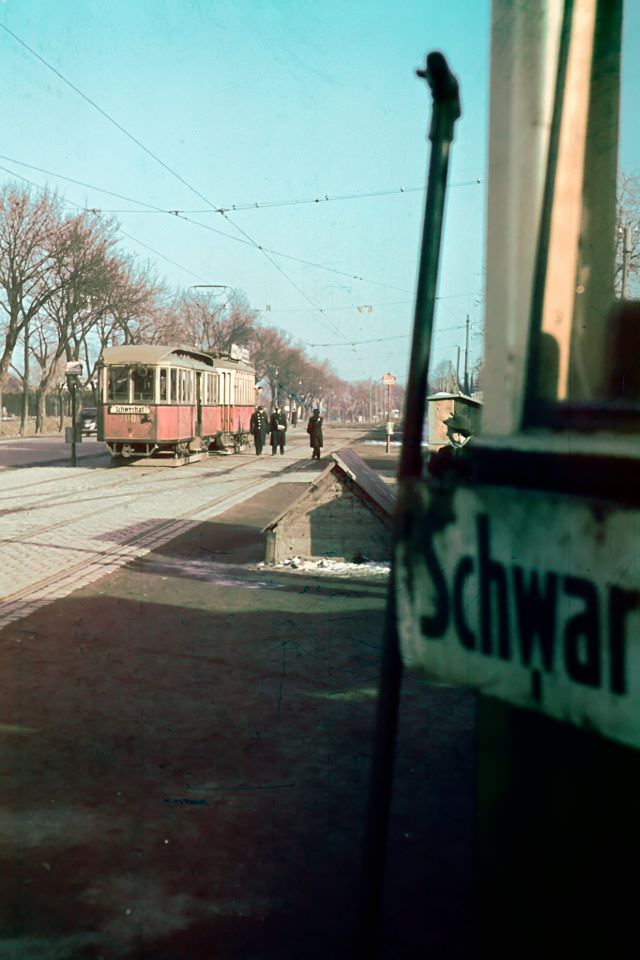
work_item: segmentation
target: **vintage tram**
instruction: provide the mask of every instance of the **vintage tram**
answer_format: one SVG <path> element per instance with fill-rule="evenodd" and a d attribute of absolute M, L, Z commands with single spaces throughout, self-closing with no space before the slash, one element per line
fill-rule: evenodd
<path fill-rule="evenodd" d="M 99 415 L 98 438 L 104 442 L 114 458 L 183 458 L 212 449 L 237 449 L 246 436 L 255 400 L 255 371 L 249 362 L 247 352 L 237 349 L 226 355 L 213 355 L 188 346 L 124 345 L 105 349 L 99 371 Z"/>

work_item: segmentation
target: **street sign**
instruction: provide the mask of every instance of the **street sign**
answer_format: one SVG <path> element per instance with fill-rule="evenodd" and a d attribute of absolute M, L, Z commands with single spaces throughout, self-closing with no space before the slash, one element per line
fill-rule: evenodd
<path fill-rule="evenodd" d="M 391 373 L 388 372 L 383 375 L 381 379 L 383 385 L 394 385 L 397 381 L 397 377 Z"/>
<path fill-rule="evenodd" d="M 422 667 L 433 679 L 478 688 L 484 695 L 544 713 L 559 720 L 594 729 L 619 742 L 640 748 L 640 563 L 637 546 L 640 530 L 640 511 L 632 508 L 605 509 L 598 502 L 562 494 L 479 486 L 474 489 L 462 487 L 446 494 L 415 489 L 396 557 L 396 598 L 402 658 L 407 666 Z"/>
<path fill-rule="evenodd" d="M 65 363 L 64 371 L 66 376 L 76 376 L 81 377 L 83 373 L 83 367 L 82 362 L 78 361 L 69 361 Z"/>

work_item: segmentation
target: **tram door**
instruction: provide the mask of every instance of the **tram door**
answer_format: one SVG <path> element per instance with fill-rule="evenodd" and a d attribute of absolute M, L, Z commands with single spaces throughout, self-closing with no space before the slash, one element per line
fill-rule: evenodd
<path fill-rule="evenodd" d="M 196 371 L 196 415 L 195 434 L 198 438 L 202 436 L 202 419 L 203 397 L 204 383 L 202 371 Z"/>
<path fill-rule="evenodd" d="M 623 284 L 623 300 L 616 285 L 616 187 L 623 4 L 617 0 L 540 0 L 534 4 L 495 0 L 493 10 L 483 431 L 441 470 L 400 485 L 399 529 L 394 566 L 396 618 L 400 654 L 406 668 L 423 668 L 430 678 L 477 689 L 477 790 L 475 919 L 477 952 L 500 958 L 637 957 L 637 876 L 640 856 L 640 309 Z"/>

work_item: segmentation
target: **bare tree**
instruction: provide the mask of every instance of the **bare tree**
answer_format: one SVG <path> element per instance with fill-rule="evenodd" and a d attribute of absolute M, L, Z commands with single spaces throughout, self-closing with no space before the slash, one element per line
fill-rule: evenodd
<path fill-rule="evenodd" d="M 638 290 L 637 286 L 640 273 L 640 177 L 636 175 L 621 175 L 618 186 L 615 250 L 615 288 L 617 296 L 628 297 L 633 293 L 637 294 Z"/>
<path fill-rule="evenodd" d="M 0 351 L 0 410 L 2 406 L 2 390 L 19 336 L 23 337 L 25 363 L 22 377 L 25 401 L 22 409 L 21 432 L 24 432 L 26 417 L 26 400 L 28 388 L 28 352 L 31 322 L 57 290 L 52 275 L 53 266 L 51 251 L 60 223 L 58 200 L 46 193 L 35 198 L 30 191 L 10 183 L 0 190 L 0 314 L 3 318 L 2 331 L 4 339 Z"/>
<path fill-rule="evenodd" d="M 40 321 L 32 349 L 41 371 L 38 395 L 36 430 L 43 428 L 46 395 L 59 375 L 61 360 L 80 359 L 83 351 L 118 282 L 120 263 L 111 253 L 116 243 L 113 224 L 86 213 L 66 219 L 61 226 L 51 253 L 52 267 L 50 279 L 54 285 L 53 294 L 43 306 L 38 317 Z M 87 378 L 90 378 L 88 354 L 86 350 Z"/>
<path fill-rule="evenodd" d="M 257 316 L 256 312 L 251 309 L 244 295 L 236 291 L 225 301 L 220 301 L 219 294 L 210 291 L 186 292 L 178 295 L 165 311 L 152 334 L 153 341 L 159 343 L 185 343 L 211 353 L 228 354 L 233 344 L 246 345 L 253 338 Z"/>

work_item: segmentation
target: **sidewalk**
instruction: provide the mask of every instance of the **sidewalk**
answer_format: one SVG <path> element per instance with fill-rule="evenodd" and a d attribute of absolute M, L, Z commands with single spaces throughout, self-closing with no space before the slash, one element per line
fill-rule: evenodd
<path fill-rule="evenodd" d="M 284 482 L 200 526 L 126 568 L 0 631 L 3 763 L 0 869 L 5 882 L 0 918 L 0 959 L 123 958 L 127 960 L 342 960 L 353 956 L 362 821 L 365 809 L 386 584 L 375 581 L 338 581 L 256 569 L 264 550 L 259 530 L 300 488 Z M 408 677 L 404 689 L 391 842 L 384 958 L 465 957 L 469 955 L 470 865 L 472 818 L 472 700 L 466 693 Z"/>

